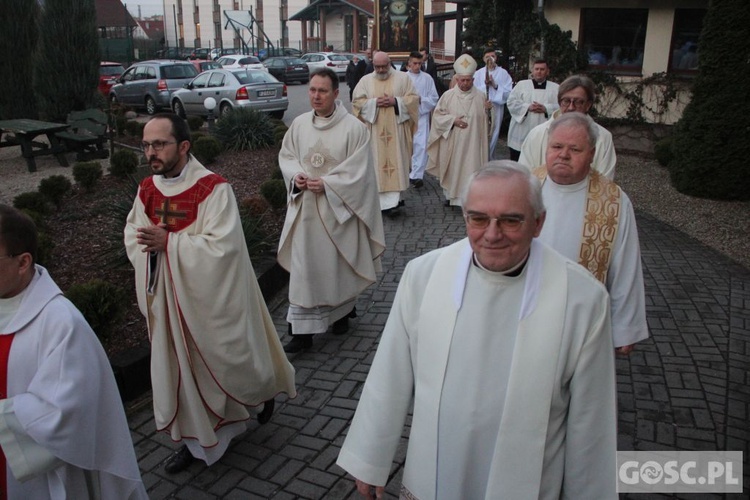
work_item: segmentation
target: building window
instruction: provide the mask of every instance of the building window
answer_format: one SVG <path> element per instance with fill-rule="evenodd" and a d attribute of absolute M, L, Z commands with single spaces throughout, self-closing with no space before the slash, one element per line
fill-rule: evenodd
<path fill-rule="evenodd" d="M 581 37 L 579 44 L 588 60 L 589 68 L 609 71 L 624 74 L 640 74 L 642 66 L 648 17 L 648 9 L 614 9 L 584 8 L 581 12 Z"/>
<path fill-rule="evenodd" d="M 433 42 L 444 42 L 445 36 L 445 21 L 438 21 L 433 24 Z"/>
<path fill-rule="evenodd" d="M 670 72 L 691 74 L 698 70 L 698 48 L 700 32 L 701 32 L 705 15 L 707 11 L 706 9 L 676 9 L 675 13 L 673 29 L 670 63 Z"/>

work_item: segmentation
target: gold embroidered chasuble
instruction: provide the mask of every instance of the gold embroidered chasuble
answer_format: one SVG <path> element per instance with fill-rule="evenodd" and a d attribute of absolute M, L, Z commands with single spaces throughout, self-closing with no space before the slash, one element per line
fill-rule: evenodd
<path fill-rule="evenodd" d="M 408 178 L 413 148 L 413 136 L 417 129 L 420 98 L 409 76 L 392 70 L 387 80 L 379 80 L 374 72 L 362 78 L 353 93 L 352 110 L 353 115 L 361 120 L 370 128 L 371 138 L 370 144 L 374 160 L 379 192 L 398 192 L 408 188 Z M 392 107 L 376 107 L 375 99 L 386 95 L 396 97 L 398 102 Z"/>
<path fill-rule="evenodd" d="M 591 170 L 588 184 L 583 225 L 578 263 L 585 267 L 601 282 L 606 285 L 608 272 L 618 231 L 621 212 L 621 191 L 617 185 L 594 170 Z M 547 177 L 547 169 L 544 165 L 533 169 L 534 174 L 543 184 Z"/>

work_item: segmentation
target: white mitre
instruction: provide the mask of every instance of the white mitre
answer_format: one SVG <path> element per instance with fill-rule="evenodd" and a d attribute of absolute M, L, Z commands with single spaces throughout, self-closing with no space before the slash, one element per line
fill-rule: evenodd
<path fill-rule="evenodd" d="M 467 75 L 472 76 L 475 72 L 477 67 L 477 63 L 474 58 L 467 54 L 463 54 L 455 61 L 453 67 L 456 75 Z"/>

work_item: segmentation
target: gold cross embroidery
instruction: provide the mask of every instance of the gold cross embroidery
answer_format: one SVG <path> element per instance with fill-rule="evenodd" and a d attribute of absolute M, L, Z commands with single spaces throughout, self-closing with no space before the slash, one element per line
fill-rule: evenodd
<path fill-rule="evenodd" d="M 162 205 L 154 210 L 155 214 L 160 217 L 161 222 L 170 226 L 175 225 L 178 219 L 185 219 L 187 216 L 187 212 L 178 210 L 178 205 L 175 203 L 171 203 L 169 198 L 164 198 Z"/>

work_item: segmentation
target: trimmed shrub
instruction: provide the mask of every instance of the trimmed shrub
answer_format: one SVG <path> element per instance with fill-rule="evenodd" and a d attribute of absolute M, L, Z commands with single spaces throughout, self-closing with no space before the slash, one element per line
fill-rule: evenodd
<path fill-rule="evenodd" d="M 241 211 L 248 214 L 253 216 L 258 217 L 262 216 L 270 207 L 269 203 L 264 197 L 256 195 L 252 197 L 244 199 L 241 203 Z"/>
<path fill-rule="evenodd" d="M 195 143 L 192 144 L 192 152 L 201 163 L 208 164 L 212 163 L 215 159 L 222 151 L 222 146 L 218 139 L 212 136 L 202 136 L 197 139 Z"/>
<path fill-rule="evenodd" d="M 51 255 L 55 245 L 50 236 L 46 232 L 38 231 L 37 238 L 37 254 L 36 263 L 43 266 L 48 266 L 51 261 Z"/>
<path fill-rule="evenodd" d="M 126 125 L 128 121 L 124 114 L 119 114 L 119 113 L 115 115 L 115 121 L 116 133 L 120 136 L 124 136 L 126 131 Z"/>
<path fill-rule="evenodd" d="M 672 149 L 673 143 L 673 139 L 670 137 L 666 137 L 655 143 L 654 149 L 655 157 L 659 164 L 666 167 L 672 160 L 674 156 Z"/>
<path fill-rule="evenodd" d="M 72 183 L 68 178 L 62 175 L 54 175 L 40 181 L 38 189 L 41 194 L 58 207 L 60 207 L 62 200 L 72 189 Z"/>
<path fill-rule="evenodd" d="M 46 215 L 50 213 L 50 211 L 47 198 L 41 193 L 37 191 L 29 192 L 22 193 L 16 196 L 13 201 L 13 206 L 20 210 L 27 210 L 35 212 L 42 215 Z"/>
<path fill-rule="evenodd" d="M 222 143 L 227 150 L 233 151 L 256 150 L 274 145 L 274 136 L 273 129 L 266 114 L 252 109 L 242 108 L 236 108 L 233 112 L 221 117 L 214 126 L 214 134 Z"/>
<path fill-rule="evenodd" d="M 270 204 L 274 208 L 281 208 L 285 206 L 287 202 L 287 190 L 284 181 L 279 179 L 269 179 L 260 186 L 260 193 Z"/>
<path fill-rule="evenodd" d="M 274 143 L 280 145 L 283 141 L 284 138 L 286 134 L 286 131 L 281 129 L 275 129 L 274 132 Z"/>
<path fill-rule="evenodd" d="M 145 124 L 134 120 L 127 120 L 124 125 L 124 129 L 127 134 L 133 137 L 142 137 Z"/>
<path fill-rule="evenodd" d="M 207 135 L 205 132 L 199 131 L 194 131 L 196 132 L 191 132 L 191 144 L 194 145 L 197 141 L 198 139 Z"/>
<path fill-rule="evenodd" d="M 126 149 L 120 149 L 111 156 L 109 171 L 113 176 L 124 179 L 136 172 L 139 162 L 138 155 L 133 151 Z"/>
<path fill-rule="evenodd" d="M 203 117 L 195 115 L 187 116 L 187 121 L 190 131 L 197 131 L 201 129 L 204 123 Z"/>
<path fill-rule="evenodd" d="M 126 311 L 127 295 L 123 289 L 113 284 L 97 279 L 85 283 L 72 285 L 65 295 L 79 310 L 100 339 L 106 339 L 110 334 L 114 326 L 123 319 Z"/>
<path fill-rule="evenodd" d="M 279 166 L 278 165 L 272 170 L 270 179 L 277 179 L 284 180 L 283 174 Z"/>
<path fill-rule="evenodd" d="M 18 209 L 20 210 L 32 219 L 39 233 L 48 227 L 43 215 L 31 209 Z"/>
<path fill-rule="evenodd" d="M 74 179 L 78 185 L 79 185 L 88 192 L 92 192 L 98 180 L 102 177 L 103 171 L 99 162 L 95 161 L 91 161 L 89 162 L 81 162 L 74 164 L 72 171 Z"/>

